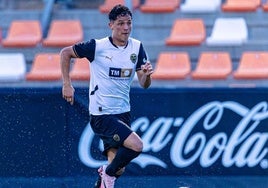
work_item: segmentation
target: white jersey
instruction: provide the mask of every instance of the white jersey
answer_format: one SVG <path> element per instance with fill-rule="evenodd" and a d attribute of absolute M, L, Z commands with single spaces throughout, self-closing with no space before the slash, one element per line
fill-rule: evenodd
<path fill-rule="evenodd" d="M 90 62 L 90 75 L 89 98 L 89 112 L 94 115 L 111 114 L 118 114 L 130 111 L 130 102 L 129 95 L 131 84 L 135 75 L 135 71 L 140 70 L 141 65 L 147 61 L 147 56 L 140 41 L 129 37 L 128 44 L 124 47 L 118 47 L 112 43 L 111 37 L 107 37 L 99 40 L 93 39 L 85 43 L 76 44 L 73 49 L 78 57 L 86 57 Z"/>

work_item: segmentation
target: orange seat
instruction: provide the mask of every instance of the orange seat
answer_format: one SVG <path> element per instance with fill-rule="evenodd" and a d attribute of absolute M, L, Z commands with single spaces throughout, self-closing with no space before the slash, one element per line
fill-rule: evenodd
<path fill-rule="evenodd" d="M 166 45 L 170 46 L 181 45 L 199 45 L 205 40 L 206 36 L 206 31 L 204 23 L 202 19 L 196 18 L 198 19 L 195 18 L 191 19 L 177 19 L 174 23 L 172 27 L 170 36 L 166 39 Z"/>
<path fill-rule="evenodd" d="M 178 8 L 180 4 L 180 0 L 145 0 L 145 2 L 144 4 L 140 6 L 140 11 L 146 13 L 159 13 L 174 12 Z"/>
<path fill-rule="evenodd" d="M 231 73 L 232 69 L 232 62 L 229 53 L 225 52 L 202 52 L 199 58 L 196 69 L 192 72 L 192 78 L 195 79 L 226 79 L 229 74 Z"/>
<path fill-rule="evenodd" d="M 228 0 L 223 4 L 222 5 L 222 10 L 226 12 L 253 12 L 257 10 L 257 9 L 261 4 L 261 0 Z"/>
<path fill-rule="evenodd" d="M 88 59 L 84 58 L 77 58 L 76 57 L 75 62 L 70 73 L 71 79 L 74 80 L 84 80 L 86 81 L 90 79 L 90 71 L 89 67 L 90 61 L 89 63 Z"/>
<path fill-rule="evenodd" d="M 155 79 L 167 80 L 178 79 L 182 79 L 186 77 L 190 72 L 191 68 L 190 61 L 188 54 L 185 52 L 161 52 L 159 56 L 156 63 L 156 67 L 154 73 L 152 74 L 152 78 Z"/>
<path fill-rule="evenodd" d="M 62 47 L 72 45 L 83 40 L 83 31 L 82 26 L 79 20 L 53 20 L 50 27 L 47 38 L 43 40 L 43 46 L 52 47 Z"/>
<path fill-rule="evenodd" d="M 236 71 L 235 70 L 233 75 L 235 79 L 267 79 L 268 77 L 268 52 L 262 52 L 248 51 L 243 53 L 238 67 Z"/>
<path fill-rule="evenodd" d="M 262 4 L 262 7 L 263 11 L 268 12 L 268 0 L 266 2 Z"/>
<path fill-rule="evenodd" d="M 42 39 L 42 32 L 40 22 L 35 20 L 13 20 L 11 24 L 7 34 L 7 37 L 2 41 L 2 45 L 5 47 L 33 47 L 37 45 Z"/>
<path fill-rule="evenodd" d="M 115 5 L 120 4 L 125 5 L 125 0 L 105 0 L 104 3 L 99 6 L 99 11 L 102 13 L 106 13 L 110 12 L 110 11 Z M 133 8 L 138 8 L 139 4 L 140 4 L 139 0 L 132 0 L 132 4 Z"/>
<path fill-rule="evenodd" d="M 60 55 L 57 53 L 41 53 L 36 55 L 32 64 L 31 70 L 26 75 L 26 80 L 37 81 L 47 81 L 60 80 L 61 78 L 61 72 L 60 59 Z"/>

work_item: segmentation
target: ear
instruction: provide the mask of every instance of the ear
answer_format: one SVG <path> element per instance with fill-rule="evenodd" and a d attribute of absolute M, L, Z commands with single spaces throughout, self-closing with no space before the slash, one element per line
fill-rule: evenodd
<path fill-rule="evenodd" d="M 113 27 L 113 23 L 111 22 L 109 22 L 108 25 L 110 28 L 111 30 Z"/>

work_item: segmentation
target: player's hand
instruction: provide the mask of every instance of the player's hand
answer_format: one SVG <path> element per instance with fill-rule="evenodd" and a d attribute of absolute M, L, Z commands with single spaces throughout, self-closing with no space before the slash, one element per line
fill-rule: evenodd
<path fill-rule="evenodd" d="M 153 73 L 153 69 L 152 64 L 148 61 L 143 65 L 141 67 L 142 71 L 148 76 L 149 76 Z"/>
<path fill-rule="evenodd" d="M 62 97 L 68 102 L 72 105 L 73 105 L 74 101 L 74 94 L 75 90 L 74 90 L 73 86 L 68 84 L 69 85 L 65 84 L 67 85 L 64 84 L 62 88 Z"/>

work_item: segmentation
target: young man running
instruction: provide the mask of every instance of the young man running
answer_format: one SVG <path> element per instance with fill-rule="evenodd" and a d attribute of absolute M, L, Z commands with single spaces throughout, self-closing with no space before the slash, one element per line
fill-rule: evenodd
<path fill-rule="evenodd" d="M 117 5 L 109 12 L 109 27 L 111 30 L 111 36 L 100 39 L 92 39 L 88 41 L 80 43 L 61 49 L 61 66 L 63 82 L 62 93 L 63 98 L 73 105 L 74 99 L 74 91 L 69 74 L 70 68 L 70 62 L 71 58 L 87 58 L 90 63 L 90 75 L 89 102 L 90 124 L 95 134 L 101 138 L 104 144 L 104 149 L 103 154 L 108 158 L 108 163 L 99 168 L 98 172 L 101 178 L 95 187 L 108 188 L 114 188 L 115 180 L 121 175 L 128 164 L 142 152 L 143 146 L 142 140 L 135 132 L 131 130 L 130 119 L 130 109 L 129 94 L 132 81 L 136 72 L 140 85 L 144 88 L 148 88 L 151 83 L 151 75 L 153 71 L 152 65 L 149 61 L 143 46 L 140 41 L 130 37 L 132 26 L 132 12 L 125 6 L 121 5 Z"/>

